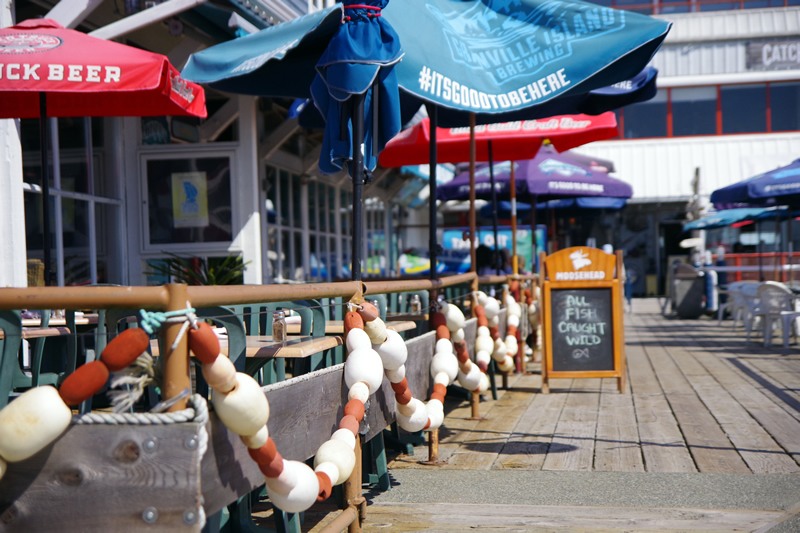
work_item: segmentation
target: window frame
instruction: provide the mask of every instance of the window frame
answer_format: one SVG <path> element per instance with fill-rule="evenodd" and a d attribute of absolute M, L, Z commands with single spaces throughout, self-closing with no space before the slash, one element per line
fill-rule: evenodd
<path fill-rule="evenodd" d="M 144 259 L 151 259 L 154 255 L 162 256 L 167 248 L 171 253 L 184 254 L 190 254 L 200 256 L 213 255 L 226 252 L 233 253 L 239 253 L 243 251 L 240 246 L 235 246 L 237 236 L 240 225 L 235 186 L 237 171 L 237 150 L 233 147 L 211 147 L 207 145 L 199 146 L 195 145 L 190 149 L 150 150 L 140 151 L 139 156 L 142 232 L 140 251 Z M 203 158 L 229 158 L 231 196 L 231 239 L 226 241 L 150 244 L 149 208 L 149 197 L 147 169 L 148 161 L 178 159 L 200 159 Z"/>

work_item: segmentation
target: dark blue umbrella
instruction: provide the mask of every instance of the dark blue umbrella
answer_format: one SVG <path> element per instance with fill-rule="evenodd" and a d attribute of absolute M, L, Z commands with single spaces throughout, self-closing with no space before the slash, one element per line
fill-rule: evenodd
<path fill-rule="evenodd" d="M 800 203 L 800 158 L 790 164 L 761 174 L 714 191 L 711 196 L 711 202 L 719 208 L 737 204 L 797 207 Z M 790 265 L 793 260 L 793 248 L 791 235 L 792 225 L 790 222 L 787 227 L 788 231 L 787 239 Z M 793 276 L 793 270 L 789 269 L 790 282 Z M 759 267 L 761 264 L 761 257 L 759 253 Z"/>
<path fill-rule="evenodd" d="M 724 205 L 737 204 L 762 205 L 795 205 L 800 204 L 800 158 L 788 165 L 761 174 L 714 191 L 710 197 L 711 203 Z"/>
<path fill-rule="evenodd" d="M 394 66 L 403 56 L 399 38 L 381 12 L 390 0 L 365 0 L 360 4 L 333 7 L 208 49 L 191 57 L 184 70 L 189 77 L 225 91 L 256 95 L 310 97 L 325 120 L 325 132 L 319 166 L 322 173 L 333 174 L 347 167 L 353 179 L 354 210 L 353 231 L 356 237 L 363 234 L 362 199 L 365 168 L 374 169 L 379 151 L 401 128 L 399 94 Z M 361 239 L 357 237 L 353 239 L 352 262 L 360 266 Z M 353 279 L 361 280 L 361 268 L 352 268 Z"/>

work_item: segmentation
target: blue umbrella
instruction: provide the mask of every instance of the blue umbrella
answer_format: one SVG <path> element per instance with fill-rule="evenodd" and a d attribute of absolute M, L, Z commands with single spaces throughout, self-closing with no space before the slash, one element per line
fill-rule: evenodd
<path fill-rule="evenodd" d="M 714 191 L 710 199 L 713 204 L 788 205 L 795 205 L 800 204 L 800 158 L 789 165 L 761 174 Z"/>
<path fill-rule="evenodd" d="M 708 214 L 696 220 L 689 222 L 683 226 L 683 231 L 710 229 L 729 226 L 738 222 L 749 220 L 754 220 L 767 211 L 767 208 L 736 208 L 723 210 Z M 774 210 L 772 215 L 774 217 Z"/>
<path fill-rule="evenodd" d="M 381 67 L 373 78 L 384 83 L 377 98 L 369 97 L 368 105 L 380 100 L 381 115 L 366 116 L 367 142 L 374 156 L 382 147 L 387 128 L 373 134 L 386 115 L 394 121 L 401 113 L 385 108 L 401 104 L 392 98 L 383 98 L 394 76 L 407 101 L 424 101 L 434 105 L 429 112 L 435 128 L 438 107 L 455 112 L 498 115 L 541 105 L 545 109 L 561 98 L 578 96 L 637 76 L 648 63 L 664 39 L 671 25 L 667 22 L 582 1 L 534 0 L 410 0 L 390 3 L 371 0 L 362 5 L 346 7 L 339 5 L 194 54 L 182 73 L 188 79 L 205 83 L 228 92 L 306 98 L 313 96 L 327 122 L 325 148 L 319 168 L 326 173 L 352 157 L 355 174 L 361 174 L 361 150 L 349 147 L 362 145 L 362 137 L 354 129 L 364 122 L 359 112 L 360 103 L 331 109 L 331 100 L 339 101 L 337 89 L 358 90 L 364 87 L 361 68 L 341 69 L 344 77 L 356 72 L 360 83 L 339 82 L 332 85 L 331 67 L 339 59 L 338 48 L 326 52 L 333 37 L 347 34 L 344 59 L 351 64 L 371 62 L 374 51 Z M 431 206 L 431 260 L 435 263 L 435 204 Z M 405 55 L 399 63 L 399 47 L 388 46 L 380 39 L 399 36 Z M 318 72 L 323 82 L 328 80 L 329 97 L 319 98 L 319 81 L 313 81 Z M 339 23 L 346 27 L 376 26 L 374 31 L 340 30 Z M 358 205 L 359 175 L 354 175 L 354 194 Z M 360 226 L 354 221 L 354 249 L 358 243 Z M 435 143 L 431 142 L 431 166 L 436 169 Z M 364 156 L 368 168 L 373 168 L 369 147 Z M 435 178 L 431 180 L 431 197 L 436 199 Z M 354 61 L 356 49 L 364 55 Z M 387 21 L 396 34 L 383 27 Z M 387 70 L 394 64 L 394 74 Z"/>
<path fill-rule="evenodd" d="M 739 204 L 756 205 L 783 205 L 792 207 L 800 205 L 800 158 L 790 164 L 761 174 L 714 191 L 710 199 L 719 209 Z M 793 260 L 793 247 L 791 235 L 792 225 L 789 222 L 787 239 L 790 265 Z M 789 269 L 790 282 L 793 276 L 793 270 Z M 759 253 L 759 266 L 761 266 L 761 257 Z"/>
<path fill-rule="evenodd" d="M 191 57 L 184 70 L 191 78 L 229 92 L 260 95 L 311 97 L 325 120 L 325 129 L 319 170 L 330 175 L 347 167 L 353 179 L 354 212 L 353 233 L 359 237 L 363 232 L 363 185 L 365 168 L 374 169 L 379 151 L 401 129 L 399 94 L 394 66 L 403 56 L 399 37 L 381 13 L 390 0 L 364 0 L 363 4 L 333 7 L 208 49 Z M 357 237 L 353 239 L 352 265 L 361 264 L 361 239 Z M 361 280 L 361 268 L 352 268 L 353 279 Z M 362 151 L 362 143 L 371 148 Z"/>

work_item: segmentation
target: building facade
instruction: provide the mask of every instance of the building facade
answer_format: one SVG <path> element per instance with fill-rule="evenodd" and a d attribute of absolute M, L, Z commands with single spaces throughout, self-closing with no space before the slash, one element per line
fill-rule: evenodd
<path fill-rule="evenodd" d="M 291 110 L 292 100 L 233 95 L 206 89 L 208 118 L 170 117 L 79 118 L 51 119 L 52 175 L 50 190 L 53 285 L 100 284 L 140 285 L 167 281 L 157 266 L 175 258 L 219 263 L 231 254 L 245 263 L 244 283 L 325 281 L 349 276 L 351 200 L 351 183 L 347 175 L 322 176 L 317 169 L 322 133 L 301 128 Z M 166 55 L 179 70 L 192 52 L 291 19 L 332 2 L 299 0 L 232 0 L 228 3 L 182 2 L 155 2 L 87 0 L 20 0 L 2 3 L 1 26 L 36 17 L 53 18 L 62 25 Z M 43 255 L 42 199 L 39 124 L 37 120 L 1 120 L 0 197 L 4 227 L 12 229 L 1 240 L 0 286 L 23 286 L 28 281 L 36 285 Z M 399 186 L 388 171 L 378 171 L 374 182 L 365 188 L 365 273 L 390 274 L 391 197 Z M 192 216 L 179 213 L 174 205 L 176 174 L 189 179 L 202 200 L 203 212 Z"/>
<path fill-rule="evenodd" d="M 636 5 L 632 8 L 673 22 L 673 27 L 652 63 L 659 71 L 657 96 L 650 101 L 618 110 L 621 138 L 580 147 L 579 152 L 615 161 L 616 176 L 632 184 L 634 195 L 616 227 L 616 246 L 626 251 L 626 267 L 639 273 L 634 292 L 643 295 L 664 282 L 667 265 L 673 255 L 687 254 L 677 244 L 687 236 L 680 230 L 692 208 L 709 209 L 708 199 L 713 190 L 789 163 L 800 157 L 800 7 L 792 6 L 798 2 L 737 2 L 695 1 Z M 732 252 L 735 243 L 745 244 L 744 250 L 755 251 L 751 238 L 719 232 L 709 236 L 708 245 L 724 244 Z M 764 224 L 760 241 L 781 242 L 766 236 L 775 232 L 774 225 Z M 773 251 L 775 244 L 764 246 L 763 251 Z"/>

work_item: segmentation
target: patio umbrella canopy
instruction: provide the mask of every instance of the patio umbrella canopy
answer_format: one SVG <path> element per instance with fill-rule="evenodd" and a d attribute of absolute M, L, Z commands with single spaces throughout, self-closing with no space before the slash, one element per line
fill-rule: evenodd
<path fill-rule="evenodd" d="M 537 203 L 535 209 L 567 209 L 571 208 L 592 209 L 611 209 L 616 210 L 620 209 L 626 205 L 627 199 L 623 198 L 605 197 L 578 197 L 576 198 L 569 198 L 555 199 Z M 501 201 L 497 203 L 497 214 L 499 218 L 505 219 L 511 218 L 514 214 L 511 201 Z M 516 204 L 516 216 L 530 216 L 531 204 L 521 202 Z M 492 204 L 487 204 L 480 208 L 480 215 L 487 218 L 493 216 Z"/>
<path fill-rule="evenodd" d="M 739 204 L 762 205 L 795 205 L 800 204 L 800 158 L 790 164 L 761 174 L 714 191 L 711 196 L 710 201 L 714 204 L 723 207 Z"/>
<path fill-rule="evenodd" d="M 648 66 L 631 78 L 584 93 L 560 97 L 551 101 L 545 106 L 537 106 L 515 111 L 493 114 L 480 113 L 476 115 L 476 123 L 480 125 L 500 122 L 539 119 L 559 115 L 578 114 L 597 115 L 629 105 L 646 101 L 651 99 L 657 94 L 657 68 Z M 465 125 L 465 119 L 462 113 L 442 108 L 439 114 L 439 127 L 456 127 Z"/>
<path fill-rule="evenodd" d="M 40 118 L 40 123 L 44 242 L 45 283 L 50 284 L 49 171 L 47 148 L 48 136 L 47 117 L 188 115 L 207 117 L 204 90 L 198 85 L 184 80 L 165 56 L 89 36 L 81 32 L 65 28 L 52 19 L 31 19 L 10 27 L 0 29 L 0 118 Z"/>
<path fill-rule="evenodd" d="M 665 38 L 671 24 L 655 19 L 579 1 L 519 0 L 512 2 L 496 0 L 407 0 L 389 3 L 372 1 L 350 7 L 338 5 L 194 54 L 184 70 L 185 77 L 230 92 L 268 96 L 311 98 L 313 81 L 329 43 L 342 26 L 374 24 L 376 19 L 389 24 L 399 38 L 405 55 L 394 67 L 400 92 L 414 100 L 435 106 L 429 111 L 435 131 L 438 106 L 463 114 L 463 125 L 467 125 L 469 114 L 507 114 L 535 106 L 547 106 L 560 98 L 580 95 L 636 77 L 643 70 Z M 326 136 L 345 138 L 357 122 L 376 130 L 380 127 L 381 115 L 366 118 L 331 114 L 321 109 L 327 121 L 339 121 L 326 126 Z M 326 148 L 335 144 L 333 139 L 326 140 L 319 170 L 330 172 L 329 162 L 341 161 L 343 154 Z M 359 178 L 354 175 L 354 262 L 358 259 L 355 248 L 361 237 L 356 218 L 361 209 L 357 188 Z M 431 260 L 435 263 L 436 235 L 435 205 L 431 205 Z M 380 41 L 359 43 L 364 54 L 378 52 Z M 382 149 L 381 141 L 368 143 L 365 152 L 376 154 Z M 360 146 L 363 138 L 353 134 L 350 146 Z M 432 141 L 430 163 L 435 170 L 436 152 Z M 386 101 L 379 104 L 390 117 L 399 117 L 399 111 L 385 111 Z M 430 182 L 432 198 L 436 198 L 434 169 Z M 359 159 L 362 151 L 348 148 L 347 153 Z M 390 62 L 389 56 L 378 54 L 374 57 Z M 371 55 L 363 55 L 361 62 L 371 62 Z M 369 31 L 358 34 L 369 39 Z M 367 154 L 367 168 L 372 168 Z M 360 172 L 361 163 L 353 165 Z M 554 112 L 542 111 L 546 117 Z"/>
<path fill-rule="evenodd" d="M 31 19 L 11 27 L 0 29 L 0 62 L 5 63 L 0 81 L 0 118 L 36 118 L 41 116 L 39 94 L 47 94 L 47 117 L 189 115 L 206 117 L 204 90 L 200 86 L 182 79 L 179 73 L 164 56 L 111 41 L 95 38 L 78 31 L 67 29 L 51 19 Z"/>
<path fill-rule="evenodd" d="M 488 143 L 492 143 L 493 160 L 516 160 L 533 158 L 546 137 L 561 152 L 594 141 L 612 138 L 618 135 L 616 116 L 611 111 L 597 116 L 579 115 L 557 116 L 545 119 L 520 121 L 497 124 L 482 125 L 475 128 L 476 152 L 476 161 L 489 161 Z M 429 163 L 430 121 L 426 118 L 414 126 L 401 132 L 387 144 L 379 159 L 381 166 L 390 167 Z M 470 128 L 438 128 L 436 135 L 438 163 L 455 163 L 468 161 L 470 157 Z"/>
<path fill-rule="evenodd" d="M 749 220 L 754 220 L 767 211 L 767 208 L 736 208 L 732 209 L 722 210 L 708 214 L 696 220 L 689 222 L 683 226 L 683 231 L 710 229 L 729 226 L 738 222 Z M 774 218 L 775 214 L 773 211 L 772 215 Z"/>
<path fill-rule="evenodd" d="M 599 197 L 630 198 L 632 194 L 631 186 L 620 180 L 610 177 L 603 167 L 590 167 L 571 158 L 569 153 L 558 154 L 552 147 L 543 146 L 533 159 L 514 162 L 518 196 L 522 198 L 535 196 L 538 200 L 577 197 Z M 438 189 L 438 200 L 466 200 L 469 196 L 469 172 L 464 172 Z M 495 191 L 498 199 L 507 199 L 510 195 L 511 162 L 507 161 L 494 165 Z M 478 198 L 491 199 L 492 188 L 490 184 L 489 166 L 485 165 L 475 172 L 475 191 Z"/>

